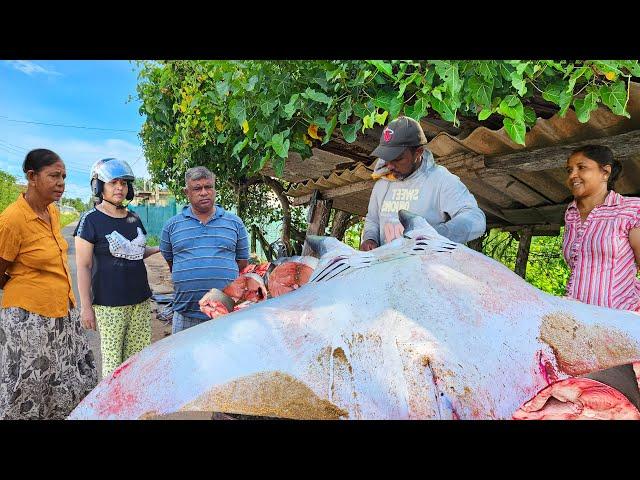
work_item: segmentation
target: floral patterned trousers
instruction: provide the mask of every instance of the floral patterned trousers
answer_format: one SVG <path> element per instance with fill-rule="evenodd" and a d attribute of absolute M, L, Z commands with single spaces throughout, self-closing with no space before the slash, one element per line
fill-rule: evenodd
<path fill-rule="evenodd" d="M 86 337 L 80 323 L 78 308 L 71 308 L 65 317 L 46 317 L 19 308 L 11 307 L 0 309 L 0 419 L 65 419 L 77 405 L 97 385 L 97 374 L 92 351 L 88 347 Z"/>

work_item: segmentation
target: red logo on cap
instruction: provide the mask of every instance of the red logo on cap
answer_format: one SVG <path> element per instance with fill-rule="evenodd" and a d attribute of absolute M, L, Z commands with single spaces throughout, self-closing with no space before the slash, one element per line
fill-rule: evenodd
<path fill-rule="evenodd" d="M 394 131 L 387 127 L 386 127 L 383 132 L 385 142 L 390 142 L 393 137 Z"/>

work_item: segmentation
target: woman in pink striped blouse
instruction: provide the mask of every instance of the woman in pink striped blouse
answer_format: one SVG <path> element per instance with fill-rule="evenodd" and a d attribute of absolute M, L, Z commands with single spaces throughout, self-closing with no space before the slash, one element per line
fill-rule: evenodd
<path fill-rule="evenodd" d="M 563 255 L 572 272 L 566 288 L 567 296 L 585 303 L 623 310 L 640 311 L 640 281 L 636 276 L 640 262 L 640 198 L 624 197 L 614 191 L 614 185 L 622 170 L 622 164 L 615 159 L 610 148 L 599 145 L 586 145 L 572 152 L 567 162 L 567 184 L 575 199 L 569 205 L 565 213 L 565 228 L 563 244 Z M 640 392 L 637 385 L 640 380 L 640 364 L 635 364 L 633 369 L 628 365 L 590 374 L 586 376 L 615 387 L 627 396 L 636 406 L 640 408 Z"/>
<path fill-rule="evenodd" d="M 568 185 L 575 199 L 568 207 L 565 214 L 565 229 L 563 245 L 563 253 L 572 273 L 567 286 L 567 295 L 585 303 L 626 310 L 640 311 L 640 281 L 636 277 L 640 255 L 640 198 L 624 197 L 612 190 L 622 168 L 621 163 L 613 158 L 613 152 L 606 146 L 588 145 L 573 152 L 567 162 Z"/>

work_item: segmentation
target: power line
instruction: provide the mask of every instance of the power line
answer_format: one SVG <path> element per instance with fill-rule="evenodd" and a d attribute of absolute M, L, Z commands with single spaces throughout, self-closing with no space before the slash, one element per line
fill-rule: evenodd
<path fill-rule="evenodd" d="M 71 165 L 66 162 L 65 163 L 65 167 L 68 172 L 75 172 L 73 173 L 88 175 L 90 172 L 89 168 L 85 169 L 75 165 Z M 8 150 L 4 150 L 5 154 L 8 155 L 12 155 L 18 158 L 22 158 L 22 156 Z M 4 146 L 0 145 L 0 150 L 2 150 Z M 16 167 L 20 170 L 22 168 L 18 167 Z"/>
<path fill-rule="evenodd" d="M 21 149 L 16 148 L 12 146 L 6 142 L 0 140 L 0 145 L 4 147 L 6 149 L 16 151 L 14 152 L 22 154 L 23 150 Z M 6 145 L 1 145 L 4 144 Z"/>
<path fill-rule="evenodd" d="M 26 147 L 21 146 L 13 144 L 10 143 L 5 140 L 0 140 L 0 142 L 13 147 L 20 150 L 21 151 L 28 151 L 31 150 Z"/>
<path fill-rule="evenodd" d="M 72 125 L 54 124 L 50 123 L 29 121 L 20 120 L 12 119 L 6 116 L 0 115 L 0 118 L 6 119 L 6 121 L 21 123 L 41 125 L 61 127 L 70 128 L 85 129 L 107 131 L 112 131 L 134 133 L 138 134 L 138 131 L 129 130 L 123 129 L 112 129 L 108 128 L 92 127 Z"/>
<path fill-rule="evenodd" d="M 25 147 L 13 144 L 10 143 L 4 140 L 0 140 L 0 148 L 2 148 L 6 151 L 15 155 L 19 154 L 23 157 L 30 150 Z M 68 170 L 75 170 L 76 172 L 89 173 L 91 165 L 68 159 L 63 160 L 67 167 L 72 167 Z M 134 166 L 144 155 L 143 153 L 130 165 Z M 101 156 L 106 156 L 107 154 L 102 153 Z"/>
<path fill-rule="evenodd" d="M 17 153 L 13 151 L 8 149 L 8 148 L 3 145 L 0 145 L 0 149 L 1 149 L 8 153 L 20 158 L 21 156 Z"/>
<path fill-rule="evenodd" d="M 144 153 L 143 153 L 131 164 L 131 168 L 132 167 L 143 157 Z"/>
<path fill-rule="evenodd" d="M 30 150 L 23 146 L 12 144 L 4 140 L 0 140 L 0 148 L 9 154 L 22 158 Z M 67 170 L 72 172 L 86 174 L 90 174 L 90 166 L 79 162 L 67 159 L 68 160 L 64 160 L 65 166 Z M 132 168 L 140 159 L 144 157 L 144 152 L 131 164 Z"/>
<path fill-rule="evenodd" d="M 81 173 L 90 173 L 90 166 L 74 161 L 68 160 L 64 160 L 65 165 L 68 171 L 69 170 Z M 5 143 L 9 143 L 0 140 L 0 149 L 4 150 L 7 153 L 15 156 L 19 158 L 23 158 L 26 151 L 19 151 L 14 148 L 8 147 L 2 144 Z"/>
<path fill-rule="evenodd" d="M 13 144 L 10 143 L 5 140 L 0 140 L 2 142 L 17 148 L 26 150 L 26 147 L 21 146 Z"/>

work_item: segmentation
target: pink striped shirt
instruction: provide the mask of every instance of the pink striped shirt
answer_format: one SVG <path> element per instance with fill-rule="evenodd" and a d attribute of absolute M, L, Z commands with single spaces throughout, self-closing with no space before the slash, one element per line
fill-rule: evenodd
<path fill-rule="evenodd" d="M 563 255 L 571 270 L 571 275 L 566 288 L 567 295 L 584 303 L 626 310 L 640 310 L 640 280 L 636 279 L 637 269 L 634 253 L 628 240 L 629 232 L 632 228 L 640 227 L 640 198 L 625 197 L 611 190 L 602 205 L 594 207 L 583 224 L 575 200 L 568 206 L 565 215 L 565 229 L 563 243 Z"/>

